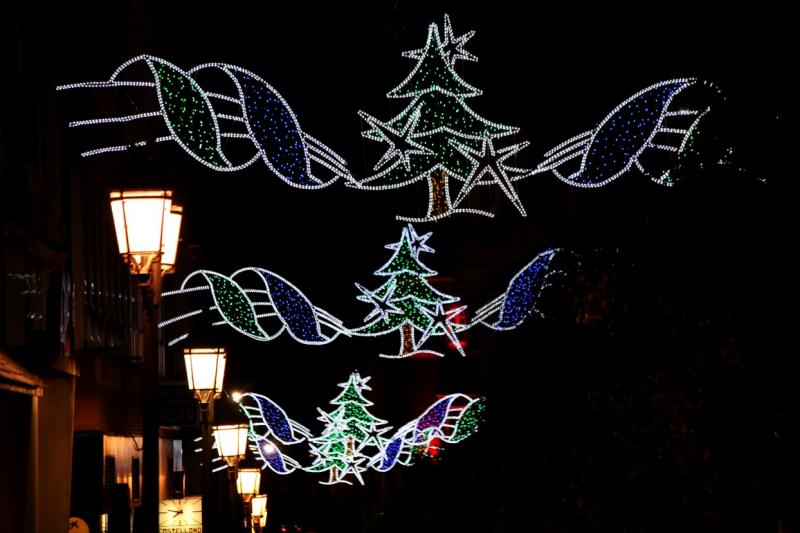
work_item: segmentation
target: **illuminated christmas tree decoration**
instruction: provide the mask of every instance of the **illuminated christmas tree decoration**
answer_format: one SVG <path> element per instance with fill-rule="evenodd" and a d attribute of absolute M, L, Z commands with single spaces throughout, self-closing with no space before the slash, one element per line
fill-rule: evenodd
<path fill-rule="evenodd" d="M 426 216 L 420 217 L 397 216 L 400 221 L 434 221 L 459 213 L 494 216 L 489 212 L 462 206 L 475 185 L 498 185 L 524 217 L 525 211 L 511 183 L 530 175 L 530 171 L 505 165 L 504 161 L 522 150 L 528 143 L 515 144 L 495 149 L 496 140 L 516 133 L 518 129 L 489 121 L 479 116 L 467 106 L 465 99 L 480 95 L 481 91 L 466 83 L 452 68 L 458 60 L 477 61 L 476 57 L 464 49 L 474 31 L 455 38 L 449 17 L 445 15 L 442 39 L 437 24 L 430 24 L 425 47 L 403 54 L 418 62 L 403 82 L 387 94 L 388 98 L 410 99 L 410 103 L 392 119 L 383 122 L 364 112 L 359 113 L 366 127 L 362 137 L 386 144 L 386 150 L 373 167 L 375 173 L 364 178 L 350 181 L 347 185 L 362 189 L 379 190 L 398 188 L 423 180 L 428 183 L 429 201 Z M 450 200 L 450 179 L 463 182 L 455 201 Z"/>
<path fill-rule="evenodd" d="M 327 472 L 330 478 L 322 484 L 351 483 L 344 478 L 351 473 L 363 485 L 362 473 L 368 469 L 370 454 L 380 453 L 383 433 L 387 432 L 386 421 L 373 416 L 367 409 L 373 403 L 363 398 L 362 391 L 371 390 L 366 384 L 370 377 L 361 379 L 357 372 L 350 375 L 348 382 L 339 385 L 344 391 L 330 403 L 338 407 L 329 413 L 319 409 L 320 415 L 319 420 L 325 423 L 325 429 L 321 435 L 310 439 L 312 454 L 317 457 L 312 464 L 304 470 L 308 472 Z"/>
<path fill-rule="evenodd" d="M 320 435 L 312 435 L 309 430 L 288 417 L 283 409 L 266 397 L 255 393 L 242 394 L 240 405 L 250 421 L 249 439 L 256 454 L 263 464 L 262 468 L 268 468 L 279 474 L 288 474 L 298 470 L 328 475 L 321 484 L 352 484 L 351 479 L 364 483 L 363 474 L 371 469 L 380 472 L 387 472 L 398 464 L 408 466 L 413 462 L 413 451 L 415 447 L 458 443 L 476 432 L 484 411 L 485 401 L 481 398 L 471 398 L 463 394 L 452 394 L 439 399 L 420 417 L 407 423 L 389 436 L 391 429 L 387 422 L 373 415 L 368 409 L 374 404 L 364 397 L 364 392 L 372 389 L 367 384 L 369 377 L 362 378 L 355 371 L 345 383 L 338 384 L 342 391 L 330 402 L 335 408 L 329 412 L 318 408 L 319 420 L 325 424 Z M 295 445 L 306 442 L 313 457 L 311 464 L 304 466 L 284 453 L 271 438 L 284 445 Z"/>
<path fill-rule="evenodd" d="M 445 312 L 443 305 L 458 302 L 458 298 L 442 293 L 431 286 L 426 279 L 437 274 L 419 260 L 420 252 L 434 252 L 426 243 L 431 233 L 420 237 L 409 223 L 409 228 L 402 229 L 400 242 L 389 244 L 386 248 L 395 251 L 391 257 L 374 275 L 390 278 L 374 291 L 368 291 L 363 286 L 355 284 L 362 293 L 357 299 L 375 306 L 365 319 L 365 323 L 362 327 L 350 330 L 353 335 L 375 336 L 395 332 L 400 335 L 400 349 L 397 355 L 382 355 L 382 357 L 397 358 L 411 357 L 419 352 L 421 347 L 429 337 L 445 335 L 452 341 L 461 354 L 465 355 L 457 338 L 454 322 L 454 317 L 463 312 L 466 305 Z M 415 329 L 423 334 L 419 341 L 414 341 Z M 439 356 L 444 355 L 437 352 L 426 351 Z"/>
<path fill-rule="evenodd" d="M 534 173 L 551 172 L 562 181 L 577 187 L 601 187 L 626 173 L 634 166 L 653 181 L 662 185 L 670 185 L 669 180 L 664 177 L 667 173 L 662 170 L 655 172 L 648 170 L 642 162 L 643 156 L 649 151 L 680 153 L 685 149 L 687 140 L 700 118 L 709 109 L 673 109 L 673 100 L 679 93 L 699 82 L 694 78 L 684 78 L 660 82 L 638 92 L 620 104 L 605 117 L 596 128 L 576 136 L 562 143 L 545 153 L 545 160 L 538 165 Z M 695 120 L 685 127 L 672 127 L 669 122 Z"/>
<path fill-rule="evenodd" d="M 162 59 L 142 54 L 122 64 L 106 82 L 87 82 L 61 85 L 56 89 L 135 87 L 155 87 L 160 110 L 117 117 L 72 121 L 70 127 L 128 122 L 160 116 L 168 128 L 170 135 L 119 146 L 110 146 L 86 151 L 82 155 L 86 157 L 109 152 L 123 151 L 157 142 L 174 141 L 198 161 L 218 171 L 238 171 L 261 159 L 275 175 L 294 187 L 309 189 L 324 187 L 339 178 L 351 179 L 346 163 L 340 156 L 316 139 L 302 131 L 294 113 L 278 92 L 257 75 L 236 66 L 220 63 L 207 63 L 186 71 Z M 223 72 L 229 77 L 238 93 L 231 95 L 203 89 L 195 79 L 198 74 L 209 69 Z M 224 154 L 221 142 L 222 138 L 248 140 L 252 146 L 252 155 L 248 160 L 234 164 Z M 156 82 L 119 79 L 130 67 L 144 61 Z M 240 114 L 230 114 L 217 111 L 217 102 L 238 104 Z M 314 166 L 324 171 L 325 176 L 321 177 L 313 172 Z"/>
<path fill-rule="evenodd" d="M 446 294 L 431 286 L 427 279 L 437 274 L 420 261 L 420 254 L 435 252 L 427 243 L 432 233 L 419 234 L 411 224 L 401 230 L 400 240 L 385 246 L 394 253 L 374 274 L 388 279 L 373 291 L 356 282 L 359 293 L 355 298 L 371 306 L 360 326 L 350 327 L 330 313 L 314 305 L 296 286 L 274 272 L 254 267 L 240 269 L 229 276 L 205 270 L 194 272 L 185 278 L 180 289 L 163 293 L 163 298 L 209 292 L 213 304 L 161 321 L 159 327 L 179 327 L 185 320 L 202 315 L 206 310 L 217 319 L 210 322 L 215 326 L 227 325 L 250 338 L 263 342 L 270 341 L 285 333 L 298 342 L 309 345 L 328 344 L 340 335 L 368 337 L 396 334 L 400 337 L 397 354 L 380 354 L 385 358 L 407 358 L 421 353 L 443 357 L 442 353 L 424 348 L 425 343 L 432 337 L 446 337 L 452 347 L 462 355 L 466 356 L 458 334 L 479 324 L 498 331 L 515 329 L 531 315 L 544 316 L 537 305 L 543 291 L 551 285 L 555 273 L 561 272 L 552 261 L 557 254 L 569 255 L 558 249 L 549 249 L 539 254 L 512 278 L 505 292 L 477 310 L 469 320 L 463 320 L 466 307 L 457 305 L 459 297 Z M 188 338 L 190 334 L 184 331 L 167 341 L 172 346 Z"/>

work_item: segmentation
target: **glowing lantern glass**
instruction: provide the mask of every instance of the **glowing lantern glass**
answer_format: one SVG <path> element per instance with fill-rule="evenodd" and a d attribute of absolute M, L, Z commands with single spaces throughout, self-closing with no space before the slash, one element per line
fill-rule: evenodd
<path fill-rule="evenodd" d="M 221 348 L 188 348 L 183 350 L 189 389 L 193 391 L 197 399 L 202 403 L 208 403 L 213 399 L 219 398 L 222 390 L 226 360 L 226 351 Z"/>

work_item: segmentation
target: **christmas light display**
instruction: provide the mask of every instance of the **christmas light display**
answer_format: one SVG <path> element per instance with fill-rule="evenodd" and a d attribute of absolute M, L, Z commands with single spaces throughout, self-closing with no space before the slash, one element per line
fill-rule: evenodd
<path fill-rule="evenodd" d="M 326 344 L 341 334 L 351 334 L 341 321 L 324 310 L 314 306 L 294 285 L 280 276 L 267 270 L 258 268 L 243 268 L 228 277 L 211 271 L 202 270 L 194 272 L 186 277 L 178 290 L 161 293 L 165 297 L 209 290 L 215 305 L 209 307 L 208 311 L 216 311 L 222 319 L 213 325 L 229 325 L 237 331 L 255 340 L 269 341 L 286 332 L 297 341 L 306 344 Z M 202 308 L 159 323 L 159 327 L 164 327 L 202 313 Z M 269 319 L 278 326 L 270 334 L 260 324 L 261 319 Z M 235 279 L 244 279 L 256 283 L 258 288 L 244 289 Z M 181 340 L 188 338 L 188 334 L 182 334 Z M 200 279 L 201 285 L 192 285 Z"/>
<path fill-rule="evenodd" d="M 162 120 L 169 134 L 121 145 L 100 147 L 82 152 L 86 157 L 164 142 L 175 142 L 198 161 L 217 171 L 239 171 L 261 159 L 276 176 L 296 188 L 313 189 L 323 187 L 342 177 L 348 186 L 366 190 L 394 189 L 424 180 L 428 186 L 428 204 L 425 216 L 397 216 L 403 221 L 436 221 L 458 213 L 494 216 L 490 212 L 469 206 L 470 193 L 478 186 L 497 186 L 524 217 L 526 212 L 513 183 L 534 174 L 550 172 L 566 183 L 579 187 L 601 187 L 635 168 L 658 184 L 669 186 L 709 106 L 707 94 L 688 107 L 675 106 L 675 98 L 692 86 L 708 85 L 690 77 L 660 82 L 641 90 L 615 107 L 595 128 L 575 136 L 547 151 L 542 162 L 532 171 L 514 166 L 511 161 L 528 143 L 499 143 L 519 129 L 483 119 L 467 106 L 466 99 L 481 95 L 481 91 L 465 82 L 453 69 L 458 60 L 477 61 L 465 48 L 474 31 L 456 37 L 446 14 L 441 34 L 436 24 L 430 24 L 425 46 L 402 54 L 417 62 L 406 78 L 387 94 L 388 98 L 409 100 L 405 108 L 385 122 L 362 111 L 363 138 L 380 143 L 385 150 L 367 177 L 353 178 L 341 156 L 301 129 L 296 116 L 282 96 L 257 74 L 226 63 L 204 63 L 186 71 L 156 56 L 141 55 L 124 62 L 107 80 L 59 85 L 58 89 L 154 88 L 159 108 L 120 116 L 71 121 L 70 127 L 100 126 L 155 119 Z M 242 140 L 250 154 L 235 162 L 225 152 L 223 142 Z M 222 73 L 226 81 L 218 91 L 202 86 L 198 79 L 207 85 L 213 73 Z M 143 64 L 154 81 L 126 78 L 143 76 Z M 454 200 L 450 200 L 453 182 L 460 183 Z"/>
<path fill-rule="evenodd" d="M 684 90 L 698 83 L 697 79 L 685 78 L 660 82 L 638 92 L 620 104 L 605 117 L 595 129 L 580 134 L 562 143 L 545 153 L 546 159 L 537 166 L 534 173 L 551 172 L 562 181 L 577 187 L 601 187 L 627 172 L 634 166 L 653 181 L 662 185 L 671 185 L 667 172 L 663 169 L 648 170 L 642 161 L 647 151 L 659 151 L 674 154 L 682 152 L 686 146 L 687 140 L 708 108 L 694 109 L 673 109 L 673 99 Z"/>
<path fill-rule="evenodd" d="M 341 383 L 342 392 L 330 402 L 335 408 L 329 412 L 318 408 L 324 427 L 319 435 L 312 435 L 309 430 L 289 418 L 281 408 L 267 397 L 253 393 L 244 393 L 239 400 L 241 407 L 250 420 L 249 436 L 251 447 L 266 468 L 283 475 L 299 470 L 311 473 L 327 474 L 327 479 L 320 484 L 352 484 L 348 477 L 364 483 L 363 473 L 371 469 L 380 472 L 387 472 L 397 465 L 410 466 L 413 461 L 413 450 L 420 446 L 427 446 L 436 441 L 437 445 L 458 443 L 476 432 L 484 412 L 486 402 L 481 398 L 473 398 L 459 393 L 447 395 L 438 400 L 419 417 L 390 434 L 391 428 L 386 422 L 370 413 L 368 409 L 374 404 L 364 397 L 363 393 L 372 389 L 367 384 L 369 377 L 362 378 L 355 371 L 345 383 Z M 270 437 L 283 445 L 294 445 L 306 442 L 313 457 L 311 464 L 304 466 L 284 453 Z"/>
<path fill-rule="evenodd" d="M 111 146 L 86 151 L 82 155 L 86 157 L 103 153 L 120 151 L 157 142 L 174 141 L 194 158 L 210 168 L 220 171 L 238 171 L 261 159 L 273 173 L 292 186 L 310 189 L 324 187 L 340 177 L 350 178 L 345 161 L 337 154 L 319 141 L 302 131 L 295 115 L 281 95 L 260 77 L 242 68 L 222 63 L 206 63 L 186 71 L 163 59 L 148 55 L 141 55 L 123 63 L 106 82 L 87 82 L 62 85 L 56 89 L 139 87 L 155 87 L 160 110 L 116 117 L 72 121 L 70 127 L 128 122 L 160 116 L 168 128 L 170 135 L 119 146 Z M 232 81 L 237 93 L 228 95 L 203 89 L 196 80 L 197 75 L 209 70 L 220 71 Z M 252 146 L 253 155 L 245 161 L 235 164 L 227 158 L 222 147 L 222 138 L 248 140 Z M 147 65 L 156 82 L 120 79 L 139 62 Z M 217 109 L 231 109 L 231 104 L 238 106 L 240 114 L 228 114 Z M 312 164 L 325 171 L 326 175 L 321 177 L 312 171 Z"/>
<path fill-rule="evenodd" d="M 330 478 L 322 484 L 349 483 L 344 478 L 351 473 L 363 485 L 361 473 L 367 470 L 370 454 L 381 453 L 382 435 L 388 431 L 387 422 L 372 415 L 366 408 L 374 405 L 363 397 L 362 392 L 371 389 L 366 383 L 370 378 L 361 379 L 358 373 L 352 373 L 348 382 L 338 385 L 345 390 L 329 403 L 337 407 L 329 413 L 319 409 L 320 415 L 319 420 L 325 423 L 325 427 L 321 435 L 310 439 L 312 454 L 316 457 L 313 463 L 304 470 L 308 472 L 327 472 Z"/>
<path fill-rule="evenodd" d="M 415 355 L 430 336 L 446 335 L 463 356 L 465 355 L 457 338 L 453 319 L 465 310 L 466 305 L 445 311 L 443 305 L 457 302 L 459 298 L 442 293 L 431 286 L 426 279 L 437 274 L 419 260 L 420 252 L 434 252 L 426 243 L 431 233 L 419 237 L 411 225 L 402 230 L 400 242 L 387 245 L 388 249 L 394 250 L 392 257 L 374 275 L 389 277 L 377 290 L 371 292 L 360 285 L 356 285 L 362 293 L 358 299 L 376 306 L 365 319 L 366 324 L 350 331 L 354 335 L 375 336 L 395 332 L 400 335 L 400 348 L 397 355 L 382 355 L 382 357 L 409 357 Z M 422 333 L 420 340 L 415 342 L 415 330 Z M 440 352 L 427 351 L 442 356 Z"/>
<path fill-rule="evenodd" d="M 559 272 L 552 260 L 563 250 L 549 249 L 539 254 L 512 278 L 505 292 L 477 310 L 470 320 L 455 321 L 467 307 L 457 305 L 459 298 L 442 292 L 431 286 L 427 279 L 437 274 L 420 261 L 420 253 L 434 251 L 427 243 L 432 233 L 419 235 L 411 224 L 401 230 L 400 240 L 385 246 L 393 252 L 389 260 L 374 273 L 388 279 L 374 291 L 355 283 L 360 294 L 355 298 L 372 306 L 360 326 L 350 327 L 330 313 L 315 305 L 294 285 L 279 275 L 265 269 L 253 267 L 241 269 L 229 276 L 206 270 L 196 271 L 185 278 L 179 289 L 162 293 L 164 297 L 210 292 L 210 305 L 161 321 L 159 327 L 182 327 L 186 320 L 211 312 L 217 319 L 211 322 L 216 326 L 227 325 L 242 334 L 262 342 L 271 341 L 285 332 L 298 342 L 310 345 L 327 344 L 341 335 L 367 337 L 397 334 L 400 342 L 397 354 L 380 354 L 387 358 L 407 358 L 421 353 L 441 356 L 445 354 L 422 347 L 430 338 L 444 336 L 462 356 L 466 355 L 457 335 L 479 323 L 497 331 L 517 328 L 531 314 L 542 315 L 537 305 L 543 290 L 550 286 L 553 274 Z M 167 341 L 172 346 L 188 338 L 190 333 L 183 331 Z"/>
<path fill-rule="evenodd" d="M 548 279 L 556 272 L 551 266 L 552 261 L 559 249 L 548 249 L 538 255 L 527 265 L 512 278 L 505 293 L 477 311 L 473 321 L 482 323 L 495 330 L 507 330 L 514 329 L 524 321 L 530 314 L 534 313 L 541 316 L 541 312 L 535 307 L 543 290 L 548 287 Z M 485 322 L 499 313 L 499 319 L 492 323 Z"/>
<path fill-rule="evenodd" d="M 241 395 L 238 401 L 241 408 L 247 416 L 250 422 L 249 438 L 251 442 L 251 449 L 257 457 L 261 459 L 264 465 L 274 472 L 283 475 L 288 474 L 299 468 L 299 463 L 293 459 L 281 453 L 277 445 L 268 438 L 272 437 L 284 445 L 298 444 L 311 436 L 311 432 L 300 424 L 290 419 L 282 408 L 263 395 L 252 393 L 246 393 Z"/>
<path fill-rule="evenodd" d="M 374 174 L 346 184 L 362 189 L 379 190 L 398 188 L 426 179 L 429 192 L 429 204 L 425 217 L 397 217 L 407 221 L 433 221 L 459 213 L 479 214 L 493 217 L 489 212 L 462 206 L 471 190 L 478 185 L 498 185 L 524 217 L 525 211 L 511 183 L 531 174 L 525 170 L 506 165 L 504 161 L 525 147 L 526 142 L 495 149 L 495 140 L 514 134 L 518 129 L 489 121 L 479 116 L 467 106 L 465 99 L 480 95 L 481 91 L 467 84 L 452 68 L 459 59 L 477 61 L 476 57 L 464 50 L 465 43 L 475 34 L 470 32 L 460 37 L 454 37 L 449 17 L 445 15 L 443 41 L 436 24 L 430 24 L 425 47 L 403 54 L 418 62 L 403 82 L 387 94 L 388 98 L 410 99 L 410 103 L 392 119 L 383 122 L 364 112 L 359 113 L 367 128 L 362 134 L 367 139 L 385 144 L 387 150 L 374 166 Z M 450 178 L 463 182 L 455 201 L 450 201 Z"/>

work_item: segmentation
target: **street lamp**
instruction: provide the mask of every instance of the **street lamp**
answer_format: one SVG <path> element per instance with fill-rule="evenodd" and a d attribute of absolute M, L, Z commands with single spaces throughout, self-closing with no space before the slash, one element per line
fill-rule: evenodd
<path fill-rule="evenodd" d="M 199 403 L 201 423 L 202 447 L 202 485 L 203 491 L 202 508 L 203 531 L 213 531 L 216 526 L 215 522 L 212 518 L 211 491 L 211 438 L 210 425 L 213 420 L 214 401 L 220 397 L 224 378 L 226 359 L 226 351 L 221 348 L 184 348 L 184 356 L 188 385 Z"/>
<path fill-rule="evenodd" d="M 254 529 L 257 532 L 261 532 L 264 527 L 265 527 L 267 515 L 267 494 L 262 494 L 252 498 L 251 503 L 251 511 Z"/>
<path fill-rule="evenodd" d="M 133 274 L 149 274 L 152 282 L 159 281 L 162 268 L 166 273 L 172 271 L 175 261 L 182 217 L 182 207 L 172 204 L 172 190 L 134 190 L 132 191 L 114 191 L 110 193 L 110 201 L 118 246 L 123 259 L 128 263 Z M 160 290 L 155 296 L 160 299 Z"/>
<path fill-rule="evenodd" d="M 260 488 L 261 469 L 257 468 L 240 468 L 238 472 L 237 483 L 237 491 L 240 495 L 244 504 L 244 512 L 246 523 L 246 531 L 250 533 L 252 528 L 250 503 L 254 496 L 258 495 Z"/>
<path fill-rule="evenodd" d="M 221 395 L 226 362 L 226 351 L 222 348 L 184 348 L 184 360 L 186 368 L 188 386 L 194 393 L 195 397 L 200 403 L 202 409 L 204 405 L 213 410 L 212 400 L 218 399 Z"/>
<path fill-rule="evenodd" d="M 159 431 L 157 397 L 159 358 L 159 346 L 157 325 L 161 293 L 162 274 L 172 272 L 176 257 L 182 216 L 182 209 L 172 203 L 172 190 L 129 190 L 110 192 L 109 200 L 120 254 L 129 266 L 131 273 L 139 278 L 137 284 L 142 288 L 144 309 L 144 343 L 142 387 L 143 466 L 142 501 L 143 520 L 146 530 L 157 531 L 159 498 Z"/>
<path fill-rule="evenodd" d="M 240 460 L 246 456 L 248 432 L 249 426 L 246 424 L 214 425 L 214 436 L 217 446 L 219 457 L 225 460 L 230 470 L 234 470 Z"/>

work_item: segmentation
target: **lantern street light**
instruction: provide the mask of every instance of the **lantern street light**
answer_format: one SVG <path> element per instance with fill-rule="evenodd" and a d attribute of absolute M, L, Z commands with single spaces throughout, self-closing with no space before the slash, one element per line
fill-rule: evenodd
<path fill-rule="evenodd" d="M 261 470 L 258 468 L 242 468 L 238 470 L 237 484 L 237 491 L 240 495 L 244 504 L 244 512 L 246 523 L 246 532 L 250 533 L 252 528 L 250 504 L 254 496 L 258 495 L 260 488 Z"/>
<path fill-rule="evenodd" d="M 235 469 L 239 461 L 245 457 L 247 449 L 247 439 L 249 426 L 246 424 L 214 425 L 214 436 L 217 446 L 219 456 L 226 461 L 230 471 Z"/>
<path fill-rule="evenodd" d="M 226 351 L 222 348 L 185 348 L 184 356 L 189 390 L 193 391 L 202 408 L 213 409 L 212 401 L 220 398 L 223 384 L 226 361 Z"/>
<path fill-rule="evenodd" d="M 211 486 L 212 482 L 211 473 L 211 436 L 210 425 L 213 420 L 214 401 L 220 397 L 223 383 L 226 361 L 226 351 L 221 348 L 185 348 L 184 355 L 188 385 L 199 403 L 201 425 L 202 447 L 202 489 L 203 493 L 202 504 L 203 510 L 202 515 L 203 531 L 212 531 L 216 529 L 216 520 L 212 519 L 213 507 L 211 503 Z"/>
<path fill-rule="evenodd" d="M 172 272 L 176 257 L 182 216 L 182 209 L 172 203 L 172 190 L 132 190 L 128 191 L 114 191 L 110 193 L 110 203 L 119 251 L 133 275 L 137 277 L 137 285 L 142 288 L 144 313 L 144 344 L 142 386 L 143 465 L 142 502 L 143 521 L 147 531 L 157 531 L 158 525 L 159 490 L 159 430 L 157 397 L 159 358 L 160 351 L 157 326 L 161 292 L 162 274 Z"/>
<path fill-rule="evenodd" d="M 262 494 L 252 498 L 251 503 L 251 511 L 254 530 L 258 533 L 262 531 L 265 526 L 267 517 L 267 494 Z"/>

